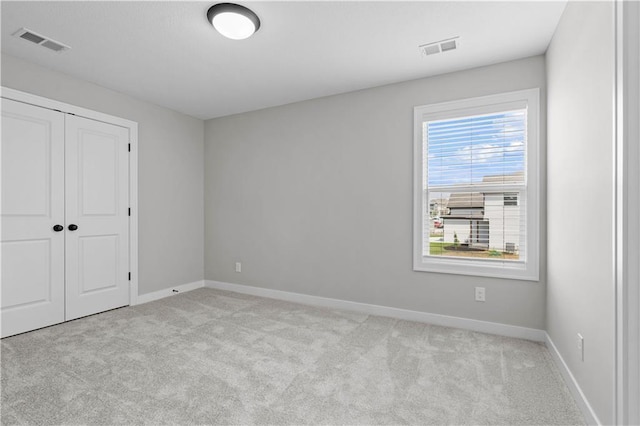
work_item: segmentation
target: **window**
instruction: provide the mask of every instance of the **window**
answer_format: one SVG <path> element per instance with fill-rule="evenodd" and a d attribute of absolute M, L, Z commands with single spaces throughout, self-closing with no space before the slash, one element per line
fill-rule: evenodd
<path fill-rule="evenodd" d="M 415 107 L 414 196 L 414 270 L 532 280 L 539 280 L 539 247 L 538 142 L 539 89 L 527 90 L 458 101 Z"/>
<path fill-rule="evenodd" d="M 504 206 L 517 206 L 518 204 L 518 194 L 516 193 L 505 193 L 504 196 Z"/>

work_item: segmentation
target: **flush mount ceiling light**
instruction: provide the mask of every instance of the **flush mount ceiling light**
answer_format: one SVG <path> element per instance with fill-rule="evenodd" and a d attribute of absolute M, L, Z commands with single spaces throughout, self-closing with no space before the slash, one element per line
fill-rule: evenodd
<path fill-rule="evenodd" d="M 249 9 L 241 5 L 230 3 L 219 3 L 208 9 L 207 16 L 208 20 L 219 33 L 228 38 L 236 40 L 246 39 L 258 30 L 260 26 L 260 21 L 257 15 Z"/>

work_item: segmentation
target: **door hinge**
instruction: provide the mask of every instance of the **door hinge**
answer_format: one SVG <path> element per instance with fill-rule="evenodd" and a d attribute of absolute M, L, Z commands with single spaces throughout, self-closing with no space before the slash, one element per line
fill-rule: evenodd
<path fill-rule="evenodd" d="M 129 143 L 128 146 L 128 152 L 131 152 L 131 143 Z"/>
<path fill-rule="evenodd" d="M 131 272 L 129 272 L 128 275 L 128 280 L 131 281 Z"/>
<path fill-rule="evenodd" d="M 128 216 L 131 216 L 131 208 L 128 208 Z"/>

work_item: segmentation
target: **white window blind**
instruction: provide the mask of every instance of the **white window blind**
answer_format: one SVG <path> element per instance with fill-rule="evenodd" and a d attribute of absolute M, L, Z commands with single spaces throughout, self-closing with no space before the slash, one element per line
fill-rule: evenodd
<path fill-rule="evenodd" d="M 453 187 L 465 185 L 474 186 L 483 185 L 488 178 L 491 183 L 524 182 L 524 172 L 526 152 L 526 110 L 520 110 L 500 113 L 444 120 L 430 121 L 425 123 L 425 130 L 428 158 L 428 185 L 434 187 Z"/>
<path fill-rule="evenodd" d="M 424 188 L 431 206 L 438 199 L 442 210 L 425 212 L 431 222 L 434 216 L 441 218 L 442 227 L 435 229 L 425 228 L 423 256 L 444 256 L 509 261 L 524 260 L 526 255 L 526 212 L 524 203 L 514 205 L 512 199 L 523 198 L 519 195 L 525 191 L 526 135 L 526 109 L 424 122 L 425 181 Z"/>
<path fill-rule="evenodd" d="M 414 270 L 441 270 L 464 273 L 465 267 L 482 275 L 502 276 L 501 270 L 518 278 L 537 277 L 537 171 L 537 148 L 537 133 L 530 125 L 537 127 L 537 91 L 522 91 L 504 95 L 503 102 L 495 102 L 503 95 L 416 108 L 416 155 L 421 155 L 417 161 L 416 200 L 417 204 L 415 228 Z M 530 187 L 532 174 L 534 185 Z"/>

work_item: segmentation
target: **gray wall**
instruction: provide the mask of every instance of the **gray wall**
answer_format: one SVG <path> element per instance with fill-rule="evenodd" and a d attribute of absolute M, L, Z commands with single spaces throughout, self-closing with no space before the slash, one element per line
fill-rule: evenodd
<path fill-rule="evenodd" d="M 547 329 L 549 334 L 602 423 L 611 424 L 613 420 L 614 360 L 614 339 L 613 222 L 613 147 L 614 19 L 612 3 L 571 2 L 567 7 L 547 53 L 548 103 L 548 161 L 547 165 L 548 269 Z M 577 347 L 577 333 L 582 333 L 585 343 L 585 360 L 581 361 Z"/>
<path fill-rule="evenodd" d="M 483 320 L 541 329 L 545 327 L 545 260 L 541 258 L 541 282 L 531 282 L 418 272 L 412 272 L 412 184 L 413 106 L 535 87 L 541 87 L 542 121 L 541 158 L 545 159 L 545 62 L 542 56 L 292 104 L 207 121 L 205 125 L 205 275 L 207 279 L 400 308 Z M 486 286 L 487 303 L 474 302 L 474 286 Z M 242 273 L 234 273 L 235 261 L 242 261 Z M 545 248 L 545 226 L 542 222 L 541 248 Z M 544 185 L 541 189 L 541 200 L 545 199 Z"/>
<path fill-rule="evenodd" d="M 204 125 L 203 121 L 141 101 L 105 88 L 2 54 L 1 81 L 4 86 L 139 122 L 139 295 L 178 285 L 203 279 L 203 151 Z"/>

